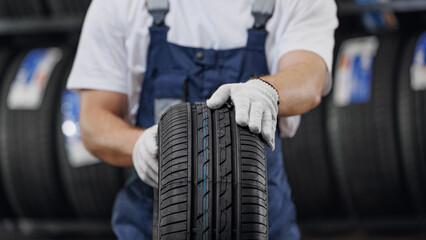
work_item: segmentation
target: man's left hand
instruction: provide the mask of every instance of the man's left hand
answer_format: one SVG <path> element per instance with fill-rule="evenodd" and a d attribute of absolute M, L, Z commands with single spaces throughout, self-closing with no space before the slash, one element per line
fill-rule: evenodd
<path fill-rule="evenodd" d="M 214 109 L 218 109 L 230 99 L 234 103 L 236 115 L 236 123 L 241 126 L 248 126 L 251 132 L 258 134 L 261 133 L 263 138 L 270 148 L 273 150 L 275 149 L 275 134 L 278 111 L 278 104 L 279 96 L 277 91 L 271 84 L 259 79 L 254 79 L 245 83 L 227 84 L 221 86 L 207 101 L 207 107 Z"/>

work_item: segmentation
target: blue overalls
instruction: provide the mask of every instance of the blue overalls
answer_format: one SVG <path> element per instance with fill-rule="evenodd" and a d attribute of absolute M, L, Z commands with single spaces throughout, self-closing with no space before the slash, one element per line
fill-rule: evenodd
<path fill-rule="evenodd" d="M 146 74 L 144 78 L 137 121 L 137 125 L 142 128 L 148 128 L 155 124 L 155 114 L 157 110 L 155 104 L 164 104 L 164 100 L 171 102 L 182 99 L 192 103 L 196 101 L 205 101 L 220 85 L 230 83 L 243 82 L 254 76 L 266 75 L 268 71 L 264 49 L 267 33 L 264 27 L 248 29 L 248 38 L 246 47 L 228 50 L 217 50 L 186 47 L 180 46 L 167 42 L 168 27 L 164 25 L 165 12 L 162 20 L 156 21 L 157 16 L 151 13 L 154 18 L 154 23 L 150 29 L 150 41 Z M 124 240 L 151 240 L 153 208 L 152 203 L 153 189 L 141 181 L 135 172 L 119 193 L 114 207 L 112 221 L 113 229 L 118 238 Z M 281 148 L 281 141 L 277 131 L 276 138 L 276 150 L 273 152 L 267 147 L 267 156 L 269 199 L 268 197 L 270 236 L 270 240 L 295 240 L 301 237 L 295 221 L 295 208 L 291 198 L 291 193 L 284 170 Z"/>

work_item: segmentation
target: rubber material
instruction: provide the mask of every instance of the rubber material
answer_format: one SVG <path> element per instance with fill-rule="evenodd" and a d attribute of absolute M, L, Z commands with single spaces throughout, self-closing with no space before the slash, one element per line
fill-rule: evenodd
<path fill-rule="evenodd" d="M 46 11 L 45 7 L 44 0 L 3 0 L 4 2 L 3 4 L 5 8 L 5 12 L 7 13 L 8 17 L 15 18 L 22 18 L 41 17 L 45 15 Z"/>
<path fill-rule="evenodd" d="M 90 4 L 91 0 L 60 0 L 62 1 L 54 0 L 47 0 L 47 5 L 49 10 L 51 14 L 55 16 L 72 15 L 84 15 L 86 12 Z"/>
<path fill-rule="evenodd" d="M 56 147 L 58 152 L 58 156 L 61 178 L 64 184 L 64 190 L 66 194 L 75 215 L 81 218 L 91 219 L 98 218 L 110 218 L 115 197 L 118 192 L 124 183 L 122 173 L 120 168 L 112 166 L 102 162 L 92 165 L 84 166 L 76 168 L 71 166 L 69 162 L 68 155 L 65 148 L 64 136 L 61 129 L 61 104 L 57 104 L 56 109 Z M 72 64 L 70 63 L 67 70 L 61 77 L 61 87 L 57 90 L 60 92 L 64 90 L 65 86 Z M 60 96 L 55 102 L 61 102 Z"/>
<path fill-rule="evenodd" d="M 223 107 L 217 110 L 211 110 L 203 103 L 197 103 L 191 106 L 188 102 L 173 106 L 162 116 L 159 127 L 159 230 L 158 235 L 160 240 L 175 239 L 268 239 L 267 175 L 265 151 L 265 146 L 258 136 L 250 133 L 248 129 L 236 126 L 233 108 Z"/>
<path fill-rule="evenodd" d="M 282 141 L 283 159 L 288 176 L 288 180 L 292 188 L 293 199 L 295 203 L 299 220 L 328 219 L 339 216 L 343 216 L 341 209 L 335 184 L 334 171 L 327 148 L 325 137 L 325 126 L 324 105 L 320 105 L 306 114 L 302 115 L 301 124 L 294 138 L 284 138 Z"/>
<path fill-rule="evenodd" d="M 69 56 L 70 52 L 67 48 L 62 48 L 64 57 L 57 65 L 50 76 L 43 98 L 41 106 L 38 110 L 11 110 L 7 107 L 6 100 L 11 84 L 22 61 L 29 51 L 22 51 L 11 65 L 1 87 L 0 122 L 0 130 L 1 176 L 3 180 L 6 193 L 12 208 L 18 217 L 30 217 L 34 218 L 51 217 L 69 217 L 69 209 L 58 172 L 55 148 L 55 110 L 61 93 L 58 89 L 63 72 L 70 60 Z"/>
<path fill-rule="evenodd" d="M 329 98 L 327 109 L 327 128 L 330 142 L 333 164 L 336 168 L 339 184 L 339 191 L 341 191 L 344 202 L 349 203 L 351 213 L 355 213 L 362 218 L 381 217 L 395 215 L 402 215 L 407 213 L 407 196 L 403 188 L 403 178 L 400 171 L 401 164 L 397 148 L 393 102 L 394 96 L 393 92 L 395 71 L 399 46 L 399 37 L 395 34 L 379 35 L 380 46 L 374 61 L 371 88 L 371 97 L 368 103 L 351 105 L 343 107 L 336 107 Z"/>
<path fill-rule="evenodd" d="M 3 217 L 10 217 L 12 214 L 10 207 L 10 205 L 5 194 L 4 188 L 3 185 L 1 177 L 0 180 L 0 218 Z M 11 55 L 9 51 L 5 49 L 0 49 L 0 86 L 4 79 L 4 73 L 7 67 L 8 67 L 8 63 L 11 58 Z M 0 173 L 1 171 L 1 163 L 0 165 Z M 0 156 L 0 162 L 1 160 L 1 154 Z"/>
<path fill-rule="evenodd" d="M 425 91 L 413 91 L 410 85 L 411 80 L 410 75 L 410 70 L 413 60 L 414 53 L 419 34 L 415 34 L 406 40 L 401 63 L 397 88 L 397 116 L 398 124 L 399 144 L 403 161 L 403 169 L 408 189 L 412 202 L 413 212 L 419 215 L 424 215 L 426 210 L 426 124 L 426 112 L 425 108 L 426 98 Z"/>

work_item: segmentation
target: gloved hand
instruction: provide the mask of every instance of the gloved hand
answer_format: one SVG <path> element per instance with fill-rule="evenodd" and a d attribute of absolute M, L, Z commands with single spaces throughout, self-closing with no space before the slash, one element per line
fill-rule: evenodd
<path fill-rule="evenodd" d="M 248 126 L 251 132 L 258 134 L 261 133 L 263 138 L 271 149 L 275 150 L 275 134 L 278 111 L 278 104 L 279 96 L 277 90 L 271 85 L 262 80 L 254 79 L 245 83 L 227 84 L 221 86 L 206 102 L 208 107 L 213 109 L 217 109 L 219 108 L 230 99 L 231 99 L 235 107 L 236 119 L 236 123 L 241 126 Z"/>
<path fill-rule="evenodd" d="M 157 139 L 157 133 L 158 125 L 154 125 L 143 132 L 137 141 L 133 149 L 132 157 L 134 166 L 139 177 L 142 181 L 154 188 L 158 188 L 158 163 L 157 154 L 158 150 Z"/>

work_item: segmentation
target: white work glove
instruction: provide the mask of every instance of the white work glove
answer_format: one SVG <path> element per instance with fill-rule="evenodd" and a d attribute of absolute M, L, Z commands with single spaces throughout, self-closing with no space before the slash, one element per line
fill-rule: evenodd
<path fill-rule="evenodd" d="M 157 154 L 158 150 L 157 139 L 157 133 L 158 125 L 154 125 L 143 132 L 137 141 L 133 149 L 132 157 L 134 166 L 139 177 L 143 182 L 149 185 L 154 188 L 158 188 L 158 161 Z"/>
<path fill-rule="evenodd" d="M 241 126 L 248 126 L 251 132 L 258 134 L 261 133 L 263 138 L 270 148 L 273 150 L 275 149 L 275 134 L 278 111 L 278 104 L 279 96 L 277 90 L 270 84 L 258 79 L 254 79 L 245 83 L 227 84 L 221 86 L 206 102 L 208 107 L 214 109 L 218 109 L 230 99 L 233 103 L 235 107 L 236 119 L 236 123 Z"/>

